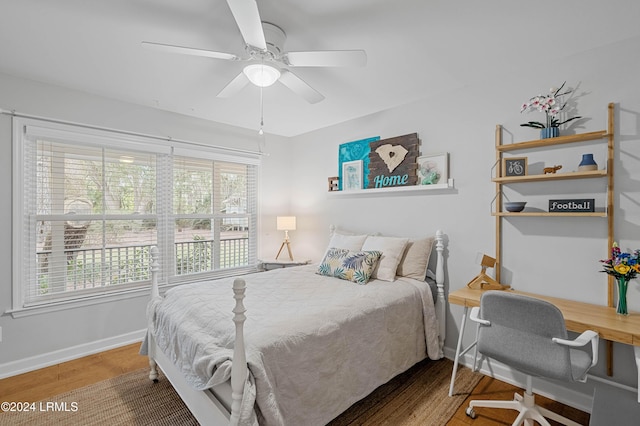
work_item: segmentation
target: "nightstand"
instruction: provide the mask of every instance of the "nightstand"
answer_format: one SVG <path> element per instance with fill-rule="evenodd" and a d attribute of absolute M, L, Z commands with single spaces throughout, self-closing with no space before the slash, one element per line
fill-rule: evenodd
<path fill-rule="evenodd" d="M 272 259 L 268 260 L 262 260 L 262 269 L 266 271 L 274 269 L 292 267 L 306 265 L 311 263 L 311 259 L 299 260 L 275 260 Z"/>

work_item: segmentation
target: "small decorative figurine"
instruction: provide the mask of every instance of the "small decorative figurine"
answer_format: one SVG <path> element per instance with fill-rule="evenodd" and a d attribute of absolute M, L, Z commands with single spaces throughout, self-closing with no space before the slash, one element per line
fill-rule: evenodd
<path fill-rule="evenodd" d="M 557 170 L 561 169 L 562 167 L 562 165 L 556 165 L 552 167 L 546 167 L 543 169 L 543 173 L 546 174 L 555 174 Z"/>
<path fill-rule="evenodd" d="M 336 175 L 336 177 L 329 177 L 328 180 L 328 188 L 329 192 L 338 191 L 338 187 L 339 179 Z"/>

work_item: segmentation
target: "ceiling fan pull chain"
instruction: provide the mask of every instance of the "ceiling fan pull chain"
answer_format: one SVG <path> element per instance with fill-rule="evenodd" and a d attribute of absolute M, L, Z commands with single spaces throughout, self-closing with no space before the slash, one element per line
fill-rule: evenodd
<path fill-rule="evenodd" d="M 263 135 L 264 134 L 263 130 L 264 120 L 264 114 L 263 95 L 263 87 L 260 87 L 260 128 L 258 133 L 259 135 Z"/>

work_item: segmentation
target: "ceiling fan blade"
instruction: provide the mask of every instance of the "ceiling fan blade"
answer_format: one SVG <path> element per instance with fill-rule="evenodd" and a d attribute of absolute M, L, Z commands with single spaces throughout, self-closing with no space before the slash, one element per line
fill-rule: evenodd
<path fill-rule="evenodd" d="M 237 76 L 222 89 L 216 96 L 220 98 L 228 98 L 233 96 L 236 94 L 250 82 L 243 72 L 240 72 Z"/>
<path fill-rule="evenodd" d="M 263 50 L 267 49 L 265 38 L 256 0 L 226 0 L 229 6 L 239 29 L 246 44 L 257 48 Z"/>
<path fill-rule="evenodd" d="M 313 104 L 317 103 L 323 100 L 325 97 L 310 86 L 299 77 L 291 72 L 283 69 L 279 81 L 295 93 L 302 97 L 310 103 Z"/>
<path fill-rule="evenodd" d="M 285 54 L 285 59 L 291 66 L 310 67 L 361 67 L 366 65 L 367 61 L 367 56 L 365 50 L 343 50 L 339 51 L 309 51 L 289 52 Z"/>
<path fill-rule="evenodd" d="M 234 60 L 241 60 L 241 58 L 233 54 L 200 49 L 194 48 L 171 45 L 166 44 L 143 41 L 142 44 L 144 47 L 156 50 L 175 53 L 206 57 L 217 59 Z"/>

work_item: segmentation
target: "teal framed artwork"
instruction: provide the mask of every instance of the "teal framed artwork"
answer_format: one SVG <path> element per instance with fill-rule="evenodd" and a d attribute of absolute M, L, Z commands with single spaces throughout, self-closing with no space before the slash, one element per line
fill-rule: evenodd
<path fill-rule="evenodd" d="M 369 173 L 369 155 L 371 151 L 370 143 L 380 140 L 380 136 L 376 136 L 370 138 L 339 144 L 338 173 L 339 180 L 338 189 L 343 191 L 343 175 L 342 177 L 344 163 L 352 161 L 362 160 L 362 188 L 367 188 L 369 185 L 368 177 Z"/>

